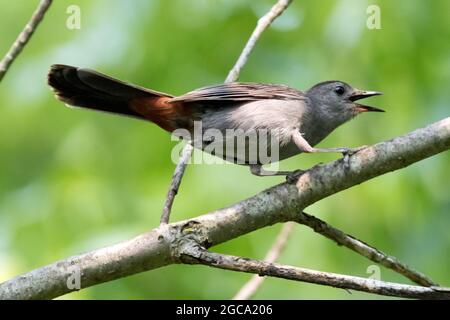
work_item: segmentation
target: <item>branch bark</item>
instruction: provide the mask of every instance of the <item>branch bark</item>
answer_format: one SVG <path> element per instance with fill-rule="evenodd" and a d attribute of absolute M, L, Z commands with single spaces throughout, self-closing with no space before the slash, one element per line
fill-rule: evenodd
<path fill-rule="evenodd" d="M 311 283 L 316 284 L 330 286 L 338 288 L 349 289 L 380 295 L 406 298 L 429 299 L 450 299 L 450 288 L 424 287 L 400 284 L 339 274 L 324 272 L 263 261 L 254 260 L 240 257 L 210 252 L 200 247 L 195 243 L 185 246 L 182 259 L 185 263 L 206 265 L 211 267 L 235 271 L 257 274 L 261 276 L 268 276 Z"/>
<path fill-rule="evenodd" d="M 250 232 L 279 222 L 296 221 L 303 209 L 316 202 L 333 194 L 389 172 L 406 167 L 418 161 L 450 149 L 450 117 L 402 136 L 368 147 L 351 156 L 347 163 L 342 159 L 314 167 L 300 177 L 296 184 L 283 183 L 268 189 L 252 197 L 231 206 L 192 219 L 165 225 L 125 242 L 59 261 L 47 266 L 22 275 L 0 284 L 0 299 L 45 299 L 54 298 L 74 290 L 67 287 L 67 279 L 73 275 L 74 269 L 80 271 L 82 288 L 174 263 L 184 263 L 180 259 L 183 253 L 181 249 L 186 241 L 193 241 L 206 248 L 228 241 Z M 432 288 L 433 291 L 446 292 L 445 289 Z M 348 289 L 355 289 L 349 285 Z"/>
<path fill-rule="evenodd" d="M 42 0 L 33 14 L 30 20 L 27 24 L 23 30 L 19 35 L 7 53 L 4 57 L 0 62 L 0 81 L 2 80 L 11 65 L 21 52 L 28 42 L 42 20 L 45 14 L 49 8 L 53 0 Z"/>

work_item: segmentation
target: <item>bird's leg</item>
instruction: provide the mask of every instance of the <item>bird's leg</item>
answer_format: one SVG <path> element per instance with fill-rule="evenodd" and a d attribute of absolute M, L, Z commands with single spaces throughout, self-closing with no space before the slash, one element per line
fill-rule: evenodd
<path fill-rule="evenodd" d="M 348 157 L 352 155 L 365 148 L 367 147 L 365 146 L 354 148 L 344 148 L 346 147 L 338 148 L 315 148 L 313 147 L 306 141 L 298 130 L 295 130 L 294 134 L 293 132 L 292 138 L 294 142 L 301 151 L 307 153 L 341 153 L 345 156 L 343 157 Z"/>
<path fill-rule="evenodd" d="M 257 176 L 277 176 L 281 175 L 286 176 L 286 180 L 291 183 L 294 179 L 297 180 L 303 173 L 307 172 L 303 170 L 285 171 L 269 171 L 264 169 L 261 164 L 252 164 L 251 163 L 250 168 L 251 173 Z"/>
<path fill-rule="evenodd" d="M 368 146 L 363 146 L 355 148 L 315 148 L 310 145 L 303 137 L 301 133 L 297 130 L 295 130 L 292 136 L 293 141 L 302 152 L 311 153 L 342 153 L 344 157 L 343 159 L 345 167 L 349 168 L 350 164 L 349 160 L 352 155 L 367 147 Z"/>
<path fill-rule="evenodd" d="M 312 148 L 316 151 L 313 152 L 333 152 L 342 153 L 343 155 L 343 160 L 345 168 L 345 169 L 349 169 L 350 167 L 350 157 L 354 154 L 368 147 L 366 146 L 359 146 L 361 147 L 351 148 L 328 148 L 324 149 L 318 148 Z"/>
<path fill-rule="evenodd" d="M 346 167 L 349 167 L 349 161 L 351 156 L 361 150 L 367 147 L 365 146 L 361 146 L 363 147 L 351 148 L 313 148 L 311 152 L 316 153 L 342 153 L 344 161 Z"/>

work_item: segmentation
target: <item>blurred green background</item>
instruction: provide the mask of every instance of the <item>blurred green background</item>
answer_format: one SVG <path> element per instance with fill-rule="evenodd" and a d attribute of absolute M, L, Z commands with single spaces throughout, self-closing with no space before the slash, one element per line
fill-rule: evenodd
<path fill-rule="evenodd" d="M 55 99 L 46 84 L 46 74 L 50 64 L 59 63 L 94 68 L 118 78 L 172 94 L 180 94 L 195 88 L 223 81 L 253 29 L 257 18 L 268 10 L 274 1 L 235 0 L 151 1 L 100 0 L 88 1 L 57 0 L 53 5 L 31 41 L 0 85 L 0 281 L 68 256 L 105 246 L 133 237 L 158 225 L 161 210 L 174 165 L 169 158 L 174 143 L 168 134 L 150 123 L 77 109 L 69 109 Z M 320 145 L 326 147 L 371 144 L 397 136 L 449 116 L 450 89 L 450 0 L 340 1 L 303 1 L 295 1 L 289 10 L 265 33 L 241 75 L 241 81 L 284 83 L 303 90 L 322 80 L 341 79 L 363 89 L 383 91 L 385 96 L 373 98 L 373 104 L 387 110 L 386 114 L 365 114 L 339 129 Z M 307 211 L 401 259 L 444 285 L 450 285 L 450 156 L 447 152 L 400 171 L 388 174 L 328 198 L 310 207 Z M 72 293 L 63 298 L 84 299 L 98 298 L 163 299 L 229 299 L 249 279 L 248 275 L 200 266 L 170 266 Z M 283 180 L 279 177 L 260 178 L 251 175 L 246 167 L 234 165 L 193 165 L 188 168 L 173 210 L 172 220 L 190 218 L 241 200 Z M 367 269 L 373 263 L 298 225 L 279 262 L 320 270 L 368 277 Z M 267 279 L 254 298 L 295 299 L 311 298 L 342 299 L 380 298 L 372 295 L 277 279 Z M 28 20 L 38 1 L 0 1 L 0 57 L 4 54 Z M 220 252 L 262 259 L 281 226 L 277 225 L 236 239 L 212 249 Z M 338 155 L 304 155 L 282 162 L 282 168 L 296 169 L 335 159 Z M 73 3 L 81 7 L 81 30 L 66 29 L 67 7 Z M 381 30 L 369 30 L 366 26 L 368 4 L 378 4 L 381 9 Z M 408 281 L 381 267 L 381 280 Z"/>

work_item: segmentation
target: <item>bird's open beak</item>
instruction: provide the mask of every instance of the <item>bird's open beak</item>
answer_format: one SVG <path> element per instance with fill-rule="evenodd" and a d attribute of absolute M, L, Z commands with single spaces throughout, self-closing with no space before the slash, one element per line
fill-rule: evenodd
<path fill-rule="evenodd" d="M 352 102 L 373 96 L 382 95 L 382 92 L 370 91 L 355 90 L 349 98 Z M 385 112 L 384 110 L 374 107 L 361 104 L 357 103 L 354 103 L 355 109 L 359 112 Z"/>

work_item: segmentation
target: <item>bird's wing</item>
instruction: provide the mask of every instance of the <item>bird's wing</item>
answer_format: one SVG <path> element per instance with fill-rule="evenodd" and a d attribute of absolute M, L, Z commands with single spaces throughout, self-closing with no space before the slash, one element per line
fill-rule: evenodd
<path fill-rule="evenodd" d="M 304 94 L 300 91 L 284 85 L 263 84 L 255 83 L 243 83 L 233 82 L 235 83 L 220 84 L 201 88 L 171 99 L 174 102 L 202 102 L 227 101 L 231 102 L 236 101 L 252 101 L 264 99 L 291 100 L 300 100 L 304 99 Z"/>

